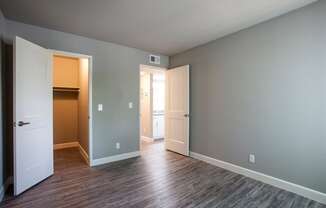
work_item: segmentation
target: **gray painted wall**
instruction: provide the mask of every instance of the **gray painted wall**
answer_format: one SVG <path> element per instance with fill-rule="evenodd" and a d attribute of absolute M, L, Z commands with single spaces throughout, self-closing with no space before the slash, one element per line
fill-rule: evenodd
<path fill-rule="evenodd" d="M 1 40 L 2 42 L 3 35 L 5 32 L 5 19 L 0 9 L 0 187 L 3 185 L 4 181 L 4 176 L 3 172 L 4 170 L 3 163 L 4 165 L 3 152 L 3 125 L 2 102 L 2 61 L 2 53 L 3 53 L 2 49 L 2 45 Z"/>
<path fill-rule="evenodd" d="M 65 51 L 85 54 L 93 56 L 93 94 L 92 98 L 93 104 L 93 158 L 96 159 L 139 150 L 139 64 L 148 64 L 148 52 L 111 43 L 105 42 L 65 33 L 7 20 L 6 23 L 6 32 L 9 42 L 15 36 L 19 36 L 47 48 L 52 49 Z M 167 67 L 169 63 L 169 58 L 165 56 L 161 56 L 161 67 Z M 103 112 L 98 112 L 96 106 L 101 103 L 104 107 Z M 121 147 L 120 151 L 115 149 L 115 142 L 120 142 Z M 128 108 L 129 101 L 134 103 L 133 109 Z"/>
<path fill-rule="evenodd" d="M 175 56 L 170 57 L 171 66 L 191 64 L 191 127 L 190 146 L 192 151 L 235 164 L 320 191 L 326 193 L 326 46 L 326 1 L 320 1 L 309 6 L 280 17 Z M 248 164 L 248 153 L 256 153 L 256 165 Z"/>

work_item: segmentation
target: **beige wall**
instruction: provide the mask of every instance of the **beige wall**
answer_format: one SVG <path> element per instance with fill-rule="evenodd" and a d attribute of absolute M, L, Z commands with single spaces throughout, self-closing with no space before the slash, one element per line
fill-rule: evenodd
<path fill-rule="evenodd" d="M 83 149 L 89 154 L 88 150 L 89 134 L 89 127 L 88 122 L 89 110 L 88 101 L 89 97 L 88 90 L 88 65 L 89 67 L 88 59 L 84 58 L 80 60 L 80 65 L 79 63 L 80 68 L 79 75 L 79 83 L 80 81 L 79 87 L 80 85 L 79 99 L 78 118 L 79 122 L 78 132 L 79 142 Z"/>
<path fill-rule="evenodd" d="M 79 91 L 70 92 L 68 91 L 54 92 L 54 101 L 53 105 L 54 111 L 54 144 L 57 144 L 71 142 L 78 142 L 88 154 L 88 116 L 88 59 L 71 58 L 62 56 L 54 56 L 53 63 L 53 73 L 54 87 L 79 88 Z"/>
<path fill-rule="evenodd" d="M 151 77 L 152 75 L 148 72 L 142 71 L 141 75 L 140 92 L 140 97 L 141 117 L 141 136 L 149 137 L 152 138 L 152 121 L 151 92 Z"/>
<path fill-rule="evenodd" d="M 73 58 L 61 56 L 54 56 L 53 61 L 53 68 L 54 66 L 53 75 L 53 86 L 58 87 L 67 87 L 78 88 L 79 86 L 79 59 L 77 58 Z"/>
<path fill-rule="evenodd" d="M 58 144 L 62 143 L 79 141 L 78 140 L 78 94 L 74 92 L 54 92 L 53 109 L 54 117 L 53 115 L 54 121 L 54 144 Z"/>
<path fill-rule="evenodd" d="M 58 92 L 54 91 L 53 97 L 54 129 L 54 144 L 58 144 L 62 143 L 78 141 L 78 92 Z M 79 59 L 75 58 L 71 58 L 60 56 L 54 56 L 53 61 L 53 79 L 55 87 L 79 87 Z"/>

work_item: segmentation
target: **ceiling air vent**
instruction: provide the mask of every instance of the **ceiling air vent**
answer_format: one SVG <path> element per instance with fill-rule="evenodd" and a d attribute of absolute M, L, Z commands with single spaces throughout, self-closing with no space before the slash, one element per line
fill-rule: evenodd
<path fill-rule="evenodd" d="M 160 64 L 160 56 L 154 55 L 149 55 L 149 63 L 154 64 Z"/>

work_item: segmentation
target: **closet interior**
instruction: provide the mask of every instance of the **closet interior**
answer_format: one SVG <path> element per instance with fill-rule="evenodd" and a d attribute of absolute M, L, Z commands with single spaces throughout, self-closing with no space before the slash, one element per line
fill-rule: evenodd
<path fill-rule="evenodd" d="M 71 57 L 59 55 L 53 55 L 53 116 L 54 150 L 69 148 L 79 148 L 81 155 L 88 164 L 89 146 L 89 77 L 89 60 L 86 58 Z"/>

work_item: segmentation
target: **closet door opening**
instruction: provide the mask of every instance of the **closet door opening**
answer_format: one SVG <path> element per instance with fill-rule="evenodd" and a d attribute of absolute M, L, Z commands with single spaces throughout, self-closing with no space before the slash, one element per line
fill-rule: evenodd
<path fill-rule="evenodd" d="M 90 95 L 91 58 L 83 55 L 73 54 L 61 52 L 54 52 L 52 57 L 53 89 L 53 127 L 54 165 L 55 170 L 59 171 L 64 168 L 69 168 L 69 166 L 90 165 L 91 157 L 91 140 L 91 124 L 90 120 L 91 108 Z"/>

